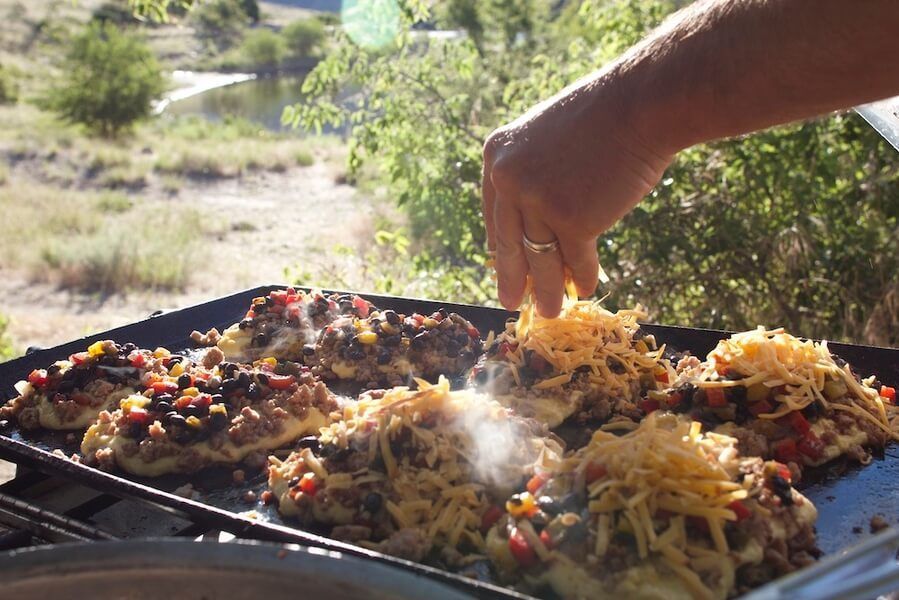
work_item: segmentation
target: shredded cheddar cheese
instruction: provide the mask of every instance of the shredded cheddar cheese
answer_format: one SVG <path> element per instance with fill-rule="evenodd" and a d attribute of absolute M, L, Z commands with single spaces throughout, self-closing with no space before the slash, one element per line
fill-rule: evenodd
<path fill-rule="evenodd" d="M 817 402 L 824 408 L 850 412 L 878 426 L 894 439 L 899 439 L 899 430 L 891 424 L 884 400 L 870 385 L 873 379 L 858 381 L 852 373 L 848 365 L 839 366 L 829 351 L 826 341 L 819 343 L 800 339 L 787 333 L 782 328 L 767 330 L 761 326 L 754 330 L 738 333 L 720 342 L 709 354 L 698 376 L 698 384 L 701 388 L 763 385 L 783 391 L 772 395 L 777 403 L 774 411 L 757 415 L 763 419 L 777 419 Z M 839 382 L 846 386 L 846 403 L 828 400 L 826 388 L 829 382 Z M 741 376 L 734 379 L 734 372 Z"/>

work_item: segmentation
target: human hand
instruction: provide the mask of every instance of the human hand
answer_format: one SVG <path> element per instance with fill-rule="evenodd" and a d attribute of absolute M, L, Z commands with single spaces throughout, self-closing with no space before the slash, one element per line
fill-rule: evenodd
<path fill-rule="evenodd" d="M 632 209 L 659 180 L 677 148 L 675 144 L 649 143 L 639 128 L 639 108 L 611 73 L 605 73 L 590 81 L 577 85 L 538 105 L 514 121 L 492 132 L 484 146 L 483 209 L 489 250 L 496 252 L 497 289 L 501 304 L 513 311 L 522 302 L 527 276 L 531 275 L 538 312 L 545 317 L 557 317 L 563 300 L 564 268 L 568 267 L 580 296 L 592 295 L 596 287 L 599 265 L 596 245 L 597 237 Z M 537 244 L 558 240 L 559 249 L 541 254 L 523 246 L 523 235 Z"/>

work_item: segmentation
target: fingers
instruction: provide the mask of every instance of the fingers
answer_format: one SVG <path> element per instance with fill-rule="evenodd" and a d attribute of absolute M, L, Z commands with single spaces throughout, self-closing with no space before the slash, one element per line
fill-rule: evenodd
<path fill-rule="evenodd" d="M 550 252 L 540 253 L 524 248 L 525 254 L 531 276 L 538 313 L 543 317 L 552 318 L 557 317 L 562 307 L 564 284 L 564 278 L 562 256 L 558 249 Z M 547 226 L 537 219 L 525 214 L 523 218 L 525 235 L 533 242 L 540 243 L 546 243 L 556 240 L 556 236 Z"/>
<path fill-rule="evenodd" d="M 516 206 L 508 202 L 503 202 L 501 198 L 495 198 L 494 211 L 495 240 L 497 253 L 496 259 L 497 289 L 500 302 L 509 310 L 516 310 L 521 303 L 525 288 L 527 275 L 529 267 L 522 244 L 522 225 L 521 216 Z"/>
<path fill-rule="evenodd" d="M 596 289 L 599 271 L 599 263 L 595 237 L 582 240 L 573 240 L 568 236 L 563 236 L 560 240 L 563 263 L 570 269 L 579 296 L 584 297 L 592 295 Z"/>
<path fill-rule="evenodd" d="M 491 181 L 490 172 L 492 166 L 489 163 L 485 152 L 485 157 L 483 166 L 482 185 L 482 212 L 485 223 L 487 246 L 488 250 L 492 251 L 496 250 L 495 222 L 494 221 L 495 189 Z"/>

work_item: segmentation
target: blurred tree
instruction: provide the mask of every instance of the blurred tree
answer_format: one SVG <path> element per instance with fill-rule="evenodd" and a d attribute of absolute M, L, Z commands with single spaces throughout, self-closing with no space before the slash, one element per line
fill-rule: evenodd
<path fill-rule="evenodd" d="M 314 18 L 295 20 L 283 28 L 281 34 L 287 46 L 288 51 L 293 58 L 305 58 L 316 54 L 320 51 L 325 38 L 325 27 L 321 20 Z"/>
<path fill-rule="evenodd" d="M 899 291 L 895 275 L 899 270 L 899 155 L 855 116 L 846 114 L 700 146 L 680 154 L 655 192 L 600 240 L 600 256 L 615 282 L 607 301 L 611 306 L 644 302 L 662 321 L 738 329 L 761 323 L 786 326 L 803 335 L 899 344 Z M 390 48 L 373 51 L 360 48 L 338 30 L 333 50 L 303 84 L 308 101 L 285 110 L 285 120 L 314 128 L 329 123 L 347 123 L 352 129 L 350 171 L 372 162 L 383 175 L 391 194 L 410 217 L 413 238 L 444 265 L 447 279 L 484 261 L 479 187 L 482 141 L 491 130 L 622 52 L 683 3 L 675 0 L 584 0 L 563 6 L 538 0 L 452 0 L 433 16 L 423 0 L 403 1 L 405 30 Z M 412 23 L 434 17 L 439 27 L 464 28 L 467 39 L 447 40 L 411 32 Z M 488 279 L 472 279 L 465 299 L 482 301 L 493 294 Z M 417 260 L 418 268 L 432 269 L 435 261 Z M 342 100 L 349 88 L 360 90 L 349 102 Z"/>
<path fill-rule="evenodd" d="M 15 103 L 18 99 L 19 91 L 18 76 L 18 72 L 12 68 L 0 64 L 0 104 L 10 104 Z"/>
<path fill-rule="evenodd" d="M 47 104 L 67 120 L 83 124 L 105 136 L 113 136 L 136 121 L 150 115 L 152 103 L 164 90 L 164 80 L 159 66 L 153 54 L 143 41 L 133 33 L 123 34 L 114 25 L 94 22 L 73 39 L 64 63 L 60 83 L 52 89 L 46 100 Z"/>
<path fill-rule="evenodd" d="M 238 49 L 238 53 L 241 58 L 241 62 L 256 67 L 273 67 L 278 65 L 284 57 L 287 51 L 286 45 L 282 37 L 268 29 L 259 29 L 250 32 L 244 39 Z"/>

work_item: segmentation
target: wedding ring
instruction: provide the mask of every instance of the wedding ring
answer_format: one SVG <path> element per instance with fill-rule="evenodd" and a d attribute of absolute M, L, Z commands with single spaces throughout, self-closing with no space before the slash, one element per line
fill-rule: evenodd
<path fill-rule="evenodd" d="M 523 245 L 529 250 L 535 253 L 540 254 L 550 253 L 559 249 L 559 242 L 557 239 L 544 243 L 538 243 L 529 239 L 525 233 L 522 237 L 523 241 Z"/>

